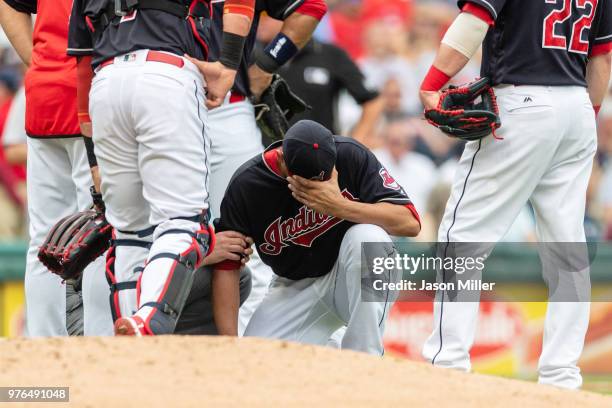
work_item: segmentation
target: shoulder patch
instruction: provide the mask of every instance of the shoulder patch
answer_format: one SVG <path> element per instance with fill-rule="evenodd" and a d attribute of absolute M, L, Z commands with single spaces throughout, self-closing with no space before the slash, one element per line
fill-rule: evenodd
<path fill-rule="evenodd" d="M 383 181 L 383 186 L 389 189 L 397 191 L 401 189 L 401 187 L 397 181 L 393 178 L 385 167 L 381 167 L 380 171 L 379 169 L 379 174 Z"/>

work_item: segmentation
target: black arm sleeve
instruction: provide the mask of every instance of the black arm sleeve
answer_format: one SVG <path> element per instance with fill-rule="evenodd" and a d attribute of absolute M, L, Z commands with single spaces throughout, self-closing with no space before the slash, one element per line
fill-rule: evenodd
<path fill-rule="evenodd" d="M 87 25 L 83 9 L 82 0 L 74 0 L 70 20 L 69 27 L 67 55 L 78 56 L 91 55 L 93 52 L 93 47 L 92 34 Z"/>
<path fill-rule="evenodd" d="M 4 0 L 5 3 L 17 11 L 30 14 L 37 14 L 37 0 Z"/>
<path fill-rule="evenodd" d="M 359 68 L 355 63 L 348 55 L 345 51 L 334 46 L 334 66 L 335 68 L 334 73 L 337 79 L 355 100 L 359 104 L 363 104 L 376 98 L 379 95 L 377 91 L 368 89 L 365 85 L 365 77 Z"/>

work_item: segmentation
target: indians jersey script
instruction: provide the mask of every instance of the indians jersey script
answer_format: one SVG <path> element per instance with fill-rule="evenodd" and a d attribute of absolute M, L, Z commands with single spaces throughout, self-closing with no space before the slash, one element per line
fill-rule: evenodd
<path fill-rule="evenodd" d="M 253 238 L 257 249 L 263 261 L 272 268 L 277 275 L 296 280 L 304 278 L 323 276 L 331 270 L 337 258 L 341 242 L 347 229 L 355 224 L 350 222 L 315 212 L 293 199 L 286 180 L 274 172 L 264 158 L 265 152 L 246 163 L 238 169 L 231 180 L 221 205 L 221 218 L 218 225 L 218 231 L 235 230 Z M 336 168 L 338 172 L 338 184 L 345 199 L 369 203 L 388 202 L 412 207 L 412 203 L 402 188 L 368 149 L 350 138 L 335 136 L 337 155 Z M 281 145 L 281 141 L 271 144 L 266 152 Z M 411 213 L 406 208 L 406 217 Z"/>
<path fill-rule="evenodd" d="M 457 2 L 461 8 L 467 1 L 486 8 L 495 20 L 495 25 L 489 30 L 483 45 L 483 57 L 481 75 L 490 77 L 494 84 L 533 85 L 550 86 L 586 86 L 586 67 L 588 56 L 596 46 L 608 46 L 612 38 L 612 0 L 461 0 Z"/>

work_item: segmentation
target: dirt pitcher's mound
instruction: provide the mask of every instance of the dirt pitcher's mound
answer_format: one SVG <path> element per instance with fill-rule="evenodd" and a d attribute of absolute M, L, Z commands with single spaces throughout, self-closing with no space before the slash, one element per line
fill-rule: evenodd
<path fill-rule="evenodd" d="M 326 407 L 444 407 L 597 407 L 612 406 L 612 398 L 591 393 L 560 390 L 531 383 L 457 372 L 388 357 L 383 359 L 359 353 L 252 338 L 238 339 L 207 337 L 162 336 L 153 338 L 69 338 L 0 341 L 0 386 L 70 386 L 70 406 L 99 407 L 216 407 L 220 406 L 265 407 L 321 406 Z"/>

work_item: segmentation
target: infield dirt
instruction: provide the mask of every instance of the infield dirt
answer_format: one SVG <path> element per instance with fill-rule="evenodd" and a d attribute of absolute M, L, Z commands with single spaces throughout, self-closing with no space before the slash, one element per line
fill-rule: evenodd
<path fill-rule="evenodd" d="M 160 336 L 152 338 L 89 338 L 17 339 L 0 341 L 0 386 L 70 386 L 70 403 L 65 406 L 78 407 L 378 407 L 582 407 L 612 407 L 612 398 L 588 392 L 561 390 L 526 382 L 452 371 L 390 357 L 379 358 L 363 354 L 284 342 L 250 338 Z M 48 406 L 62 406 L 55 403 Z"/>

